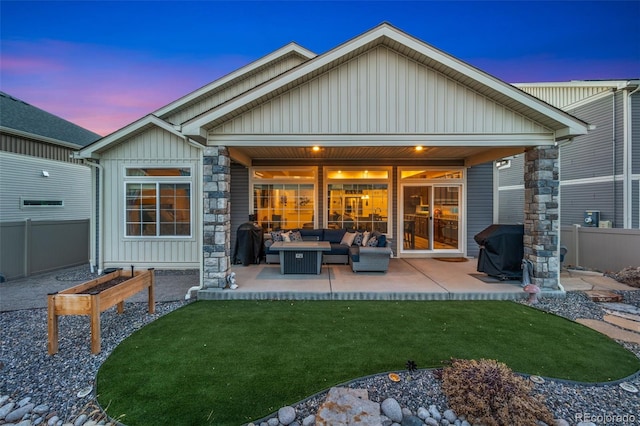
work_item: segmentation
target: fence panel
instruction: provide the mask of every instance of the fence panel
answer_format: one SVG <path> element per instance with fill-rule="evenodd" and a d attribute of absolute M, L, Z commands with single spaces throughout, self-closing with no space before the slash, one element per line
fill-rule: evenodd
<path fill-rule="evenodd" d="M 640 266 L 640 230 L 613 228 L 597 228 L 573 226 L 563 226 L 561 230 L 561 244 L 567 247 L 568 251 L 564 261 L 564 266 L 578 266 L 595 270 L 616 272 L 626 267 L 633 266 Z"/>
<path fill-rule="evenodd" d="M 88 263 L 89 255 L 89 219 L 85 220 L 57 221 L 40 221 L 6 222 L 0 224 L 0 272 L 8 279 L 13 279 L 67 267 Z"/>

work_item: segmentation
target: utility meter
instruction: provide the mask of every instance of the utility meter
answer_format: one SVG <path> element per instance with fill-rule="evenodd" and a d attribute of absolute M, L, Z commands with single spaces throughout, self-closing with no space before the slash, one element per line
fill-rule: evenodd
<path fill-rule="evenodd" d="M 600 215 L 600 211 L 592 210 L 588 210 L 583 213 L 585 214 L 584 215 L 583 226 L 588 227 L 599 227 Z"/>

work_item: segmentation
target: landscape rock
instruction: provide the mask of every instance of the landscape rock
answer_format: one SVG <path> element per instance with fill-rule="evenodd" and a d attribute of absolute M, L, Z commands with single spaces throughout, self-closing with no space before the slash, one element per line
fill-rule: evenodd
<path fill-rule="evenodd" d="M 570 425 L 566 420 L 562 419 L 555 419 L 554 422 L 554 426 L 570 426 Z"/>
<path fill-rule="evenodd" d="M 381 407 L 383 414 L 393 421 L 400 423 L 403 418 L 402 410 L 400 404 L 393 398 L 389 398 L 382 401 Z"/>
<path fill-rule="evenodd" d="M 3 405 L 5 406 L 0 407 L 0 419 L 4 419 L 13 409 L 16 404 L 13 402 L 8 402 L 10 403 Z"/>
<path fill-rule="evenodd" d="M 305 426 L 314 426 L 315 424 L 315 416 L 313 415 L 309 415 L 303 419 L 302 425 Z"/>
<path fill-rule="evenodd" d="M 429 412 L 426 408 L 422 407 L 419 407 L 417 411 L 417 415 L 420 419 L 424 420 L 432 416 L 430 414 Z"/>
<path fill-rule="evenodd" d="M 278 419 L 282 425 L 287 426 L 291 424 L 295 421 L 296 416 L 296 412 L 294 408 L 289 406 L 285 407 L 283 407 L 279 409 L 278 414 Z"/>
<path fill-rule="evenodd" d="M 451 423 L 454 424 L 457 418 L 457 417 L 453 410 L 449 409 L 448 409 L 444 411 L 443 416 L 443 417 Z"/>
<path fill-rule="evenodd" d="M 35 405 L 33 404 L 27 404 L 10 412 L 10 413 L 6 415 L 5 420 L 5 421 L 10 423 L 13 422 L 20 420 L 27 414 L 32 410 Z"/>
<path fill-rule="evenodd" d="M 277 426 L 279 425 L 279 421 L 278 418 L 272 418 L 267 421 L 268 426 Z"/>
<path fill-rule="evenodd" d="M 434 406 L 433 404 L 429 406 L 429 412 L 434 419 L 439 422 L 442 418 L 442 416 L 438 409 L 435 405 Z"/>
<path fill-rule="evenodd" d="M 410 415 L 404 417 L 401 424 L 403 426 L 423 426 L 424 424 L 420 418 L 416 416 L 412 415 Z"/>
<path fill-rule="evenodd" d="M 316 426 L 328 426 L 340 424 L 353 424 L 379 426 L 382 422 L 380 415 L 380 404 L 373 402 L 368 399 L 368 391 L 361 389 L 335 388 L 334 386 L 329 392 L 324 403 L 320 407 L 316 415 L 315 422 Z"/>
<path fill-rule="evenodd" d="M 440 426 L 439 422 L 433 418 L 431 417 L 424 419 L 424 423 L 429 426 Z"/>

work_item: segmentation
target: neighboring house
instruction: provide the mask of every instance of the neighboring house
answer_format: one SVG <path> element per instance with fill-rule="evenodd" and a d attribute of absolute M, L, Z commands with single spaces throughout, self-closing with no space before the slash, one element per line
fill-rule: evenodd
<path fill-rule="evenodd" d="M 89 226 L 91 202 L 90 169 L 78 160 L 72 158 L 73 152 L 100 138 L 98 135 L 4 93 L 0 91 L 0 273 L 7 279 L 16 278 L 55 269 L 89 262 Z"/>
<path fill-rule="evenodd" d="M 551 83 L 522 83 L 515 86 L 595 126 L 588 134 L 574 139 L 572 143 L 560 144 L 560 193 L 561 227 L 576 224 L 587 226 L 601 226 L 630 229 L 640 229 L 640 79 L 628 80 L 594 81 L 578 81 Z M 499 182 L 498 187 L 499 222 L 504 223 L 522 223 L 525 218 L 521 208 L 524 204 L 524 183 L 523 179 L 524 155 L 504 159 L 497 164 Z"/>
<path fill-rule="evenodd" d="M 264 230 L 312 227 L 376 229 L 388 234 L 396 257 L 465 256 L 479 253 L 473 236 L 493 222 L 493 160 L 527 151 L 527 160 L 536 171 L 525 176 L 533 192 L 544 193 L 525 207 L 533 214 L 525 229 L 525 255 L 534 262 L 534 281 L 547 288 L 558 288 L 557 144 L 586 133 L 588 124 L 385 23 L 319 56 L 292 43 L 184 97 L 80 150 L 78 155 L 94 165 L 98 205 L 92 259 L 99 268 L 133 265 L 201 269 L 201 298 L 226 286 L 233 237 L 238 226 L 254 215 Z"/>

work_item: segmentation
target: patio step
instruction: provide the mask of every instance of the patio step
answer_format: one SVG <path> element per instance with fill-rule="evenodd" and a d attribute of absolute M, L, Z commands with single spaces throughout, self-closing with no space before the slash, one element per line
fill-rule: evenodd
<path fill-rule="evenodd" d="M 580 318 L 575 321 L 606 335 L 613 339 L 640 344 L 640 333 L 630 331 L 604 321 Z"/>
<path fill-rule="evenodd" d="M 640 333 L 640 322 L 633 320 L 624 318 L 614 315 L 604 315 L 604 321 L 622 328 L 636 333 Z"/>
<path fill-rule="evenodd" d="M 597 302 L 622 302 L 622 296 L 618 294 L 611 291 L 603 290 L 589 290 L 584 292 L 592 301 Z"/>

